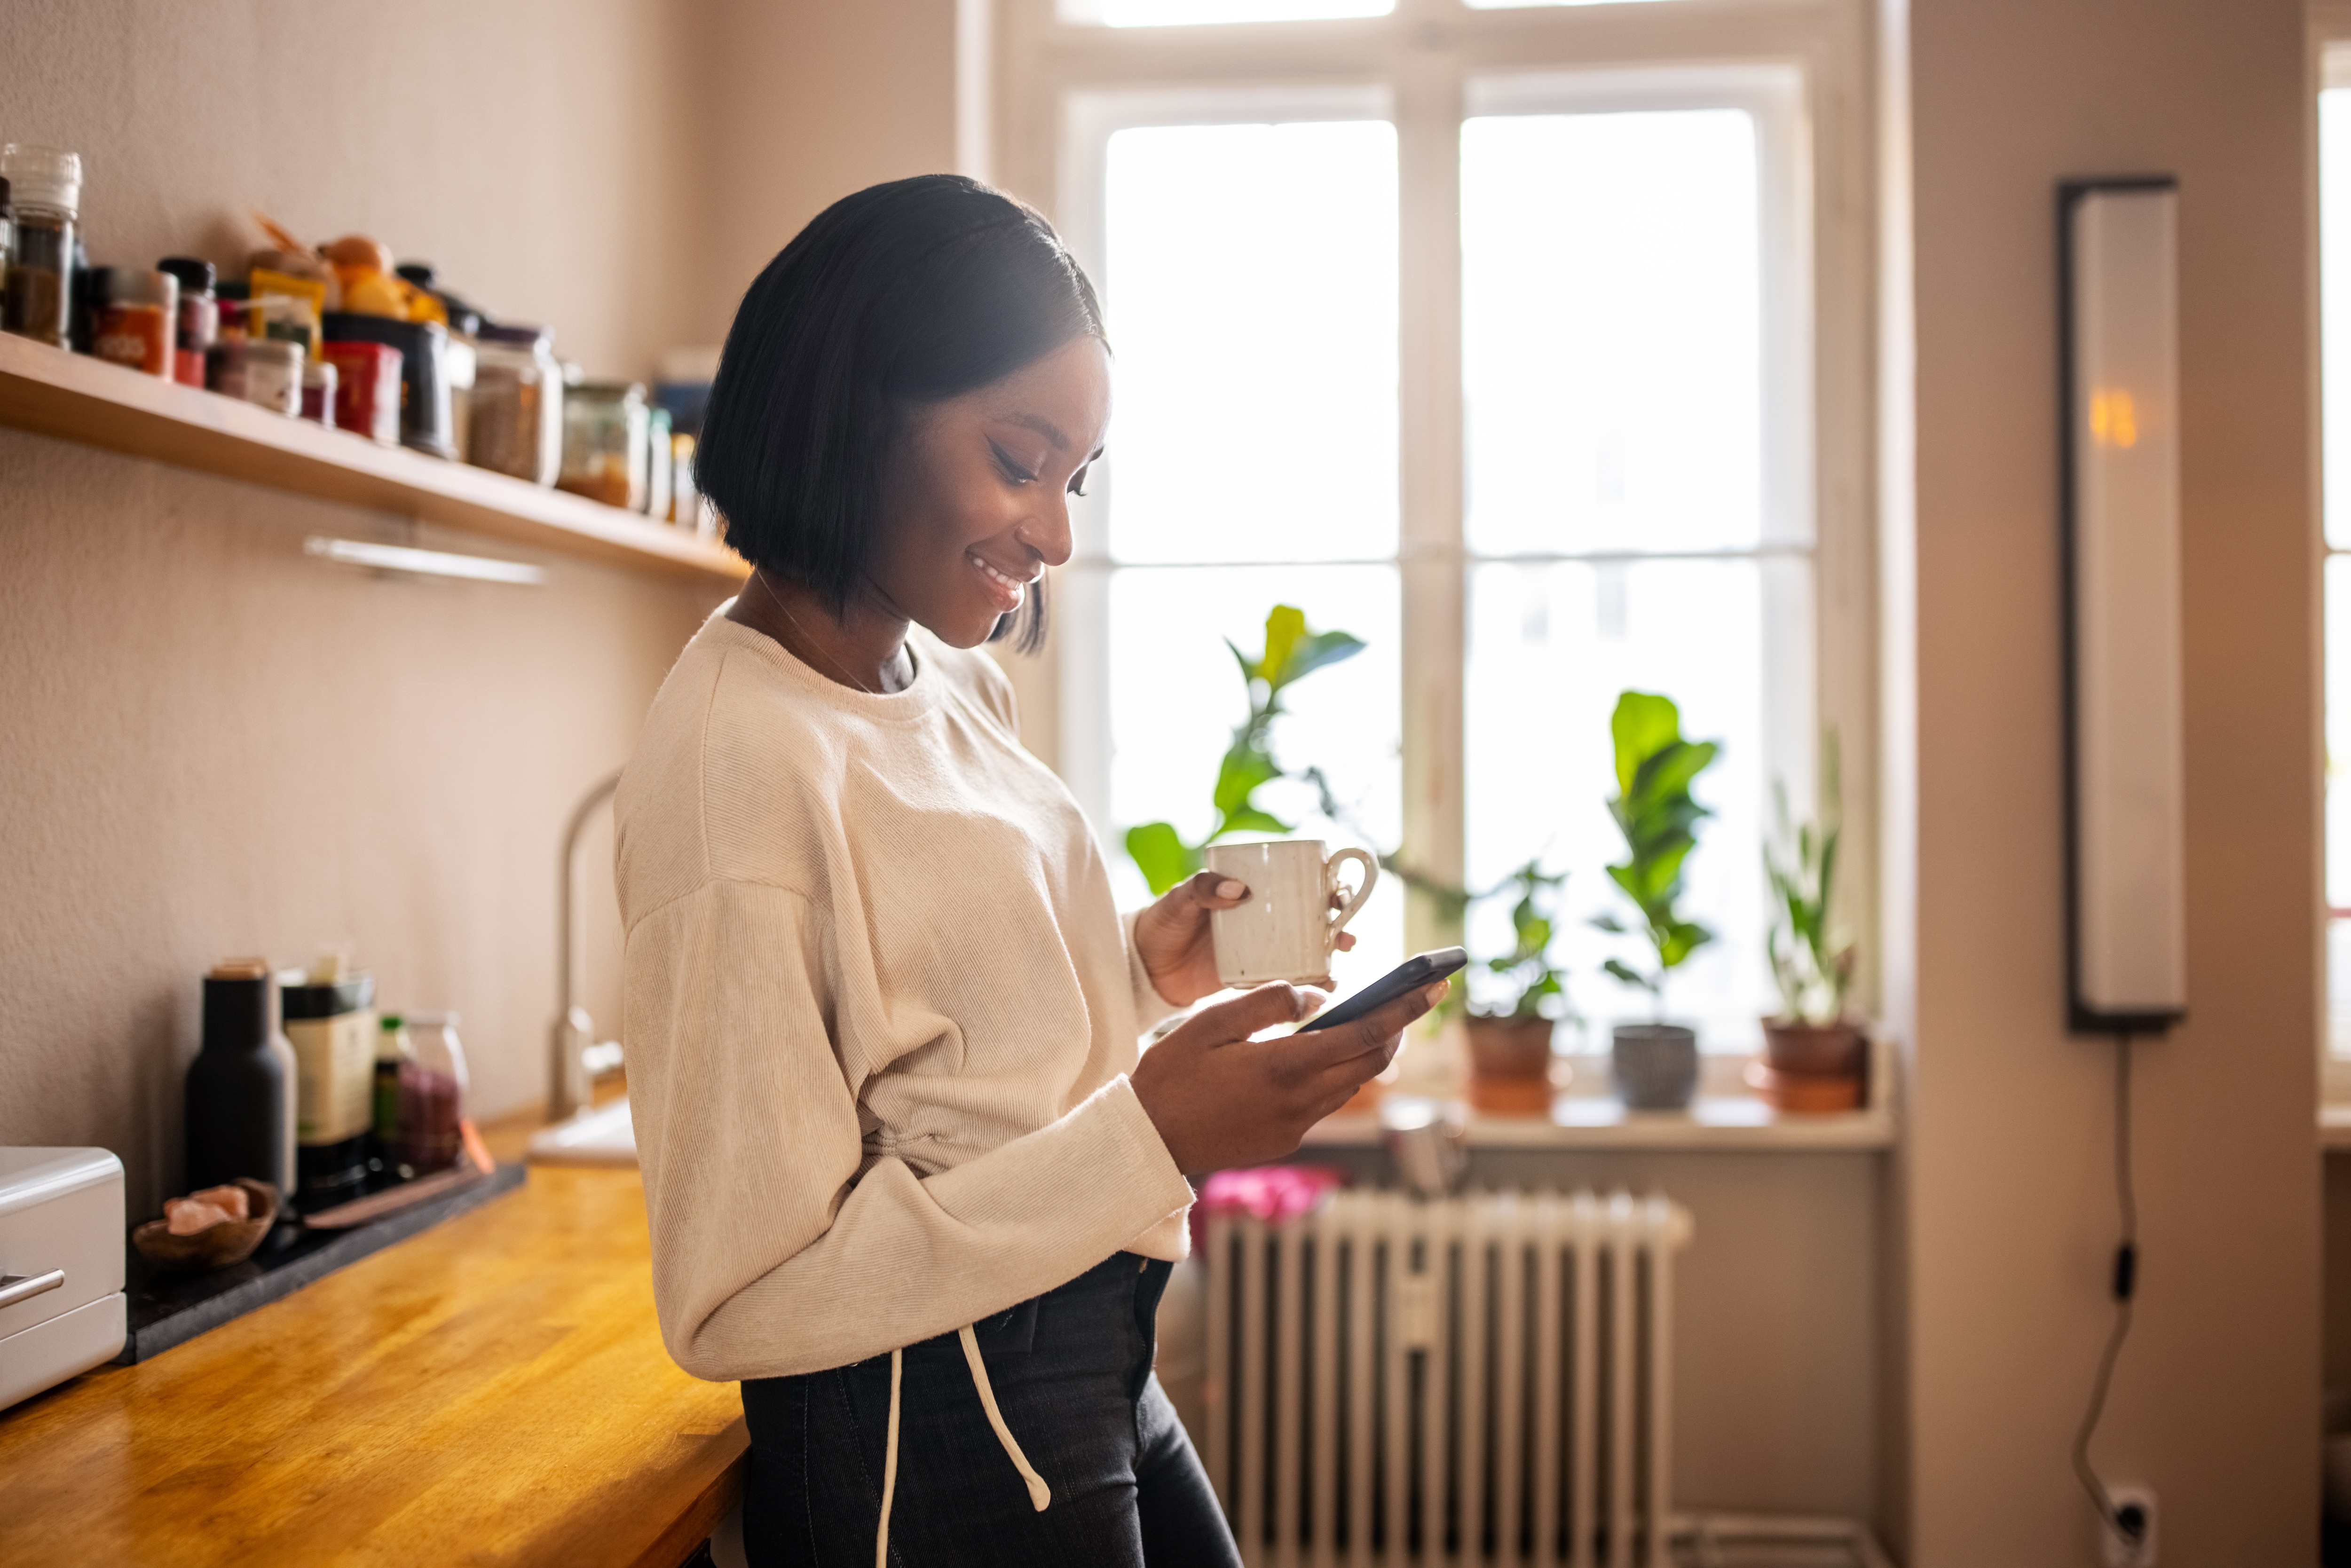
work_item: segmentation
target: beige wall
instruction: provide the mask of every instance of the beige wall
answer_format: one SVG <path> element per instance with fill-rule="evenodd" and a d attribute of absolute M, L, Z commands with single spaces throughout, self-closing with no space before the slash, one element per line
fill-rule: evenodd
<path fill-rule="evenodd" d="M 2110 1317 L 2103 1286 L 2116 1221 L 2108 1164 L 2111 1046 L 2063 1031 L 2053 185 L 2068 174 L 2168 170 L 2180 176 L 2190 1022 L 2140 1051 L 2137 1103 L 2144 1293 L 2095 1455 L 2107 1476 L 2158 1488 L 2166 1564 L 2306 1563 L 2315 1559 L 2320 1174 L 2314 1134 L 2315 785 L 2305 94 L 2300 6 L 2285 0 L 1909 0 L 1912 190 L 1916 214 L 1917 877 L 1912 1136 L 1907 1199 L 1909 1560 L 1923 1568 L 2095 1563 L 2093 1518 L 2068 1469 L 2068 1449 Z"/>
<path fill-rule="evenodd" d="M 177 1181 L 180 1073 L 196 1041 L 197 976 L 222 955 L 256 951 L 298 963 L 324 944 L 350 943 L 393 1006 L 459 1009 L 484 1113 L 536 1101 L 553 996 L 555 847 L 572 799 L 624 759 L 660 674 L 716 593 L 554 557 L 545 590 L 391 582 L 324 568 L 299 553 L 308 532 L 399 537 L 407 523 L 0 431 L 0 725 L 10 759 L 0 778 L 0 1143 L 103 1144 L 127 1159 L 133 1211 L 151 1212 Z M 555 326 L 561 351 L 595 368 L 642 374 L 692 315 L 695 192 L 684 27 L 653 0 L 510 0 L 501 5 L 17 0 L 0 61 L 0 138 L 57 142 L 84 154 L 88 243 L 99 264 L 193 251 L 228 264 L 250 244 L 237 215 L 256 204 L 307 235 L 372 231 L 496 309 Z M 589 998 L 608 1023 L 619 1015 L 608 983 Z"/>

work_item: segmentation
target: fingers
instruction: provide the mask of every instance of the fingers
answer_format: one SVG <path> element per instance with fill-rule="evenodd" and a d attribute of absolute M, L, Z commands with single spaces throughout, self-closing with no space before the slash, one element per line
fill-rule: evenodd
<path fill-rule="evenodd" d="M 1276 981 L 1255 988 L 1238 998 L 1201 1009 L 1196 1019 L 1211 1023 L 1217 1036 L 1228 1040 L 1244 1040 L 1265 1029 L 1301 1020 L 1326 999 L 1320 991 Z"/>
<path fill-rule="evenodd" d="M 1249 899 L 1250 891 L 1246 883 L 1210 870 L 1204 870 L 1196 873 L 1180 885 L 1180 891 L 1192 902 L 1207 909 L 1228 909 L 1235 907 Z"/>
<path fill-rule="evenodd" d="M 1337 938 L 1335 945 L 1338 951 L 1352 951 L 1357 942 L 1353 933 L 1342 932 Z"/>
<path fill-rule="evenodd" d="M 1371 1054 L 1392 1054 L 1403 1030 L 1440 1001 L 1449 988 L 1449 982 L 1439 980 L 1395 999 L 1353 1023 L 1280 1041 L 1289 1063 L 1301 1074 L 1311 1078 L 1329 1069 Z"/>

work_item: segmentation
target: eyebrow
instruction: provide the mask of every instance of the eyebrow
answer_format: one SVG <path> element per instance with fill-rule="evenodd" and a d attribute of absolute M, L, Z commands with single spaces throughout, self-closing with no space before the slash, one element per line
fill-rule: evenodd
<path fill-rule="evenodd" d="M 1024 427 L 1042 435 L 1050 441 L 1056 449 L 1066 449 L 1071 445 L 1070 439 L 1051 422 L 1040 415 L 1026 413 L 1014 413 L 1008 416 L 1008 422 Z"/>

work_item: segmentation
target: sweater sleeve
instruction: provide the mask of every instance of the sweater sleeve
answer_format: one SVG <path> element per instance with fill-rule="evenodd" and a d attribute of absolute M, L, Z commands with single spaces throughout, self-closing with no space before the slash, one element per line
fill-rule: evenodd
<path fill-rule="evenodd" d="M 687 1372 L 712 1381 L 792 1375 L 835 1367 L 955 1329 L 1065 1282 L 1184 1209 L 1192 1195 L 1125 1077 L 1114 1078 L 1055 1122 L 927 1179 L 888 1153 L 867 1160 L 859 1112 L 819 1001 L 823 952 L 815 912 L 797 894 L 774 886 L 711 881 L 647 915 L 628 936 L 625 960 L 632 1101 L 651 1225 L 655 1299 L 667 1348 Z"/>
<path fill-rule="evenodd" d="M 1123 915 L 1122 922 L 1135 1019 L 1139 1032 L 1147 1032 L 1183 1009 L 1159 994 L 1142 960 L 1136 937 L 1136 926 L 1142 912 L 1138 910 Z"/>

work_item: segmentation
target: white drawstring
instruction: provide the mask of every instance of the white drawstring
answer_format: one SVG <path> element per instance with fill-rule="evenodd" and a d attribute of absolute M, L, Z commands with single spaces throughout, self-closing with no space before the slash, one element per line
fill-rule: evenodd
<path fill-rule="evenodd" d="M 965 1325 L 957 1333 L 988 1422 L 1008 1458 L 1023 1479 L 1035 1511 L 1045 1511 L 1051 1500 L 1050 1487 L 1030 1464 L 1009 1430 L 998 1405 L 972 1325 Z M 898 1460 L 898 1441 L 901 1412 L 902 1350 L 892 1350 L 891 1397 L 887 1423 L 883 1482 L 876 1543 L 876 1568 L 887 1568 L 889 1531 Z"/>
<path fill-rule="evenodd" d="M 1003 1448 L 1025 1481 L 1034 1510 L 1040 1512 L 1048 1509 L 1051 1495 L 1049 1487 L 1027 1459 L 1002 1416 L 979 1351 L 973 1327 L 967 1324 L 959 1331 L 962 1345 L 986 1414 Z"/>
<path fill-rule="evenodd" d="M 876 1548 L 876 1568 L 887 1568 L 889 1524 L 893 1500 L 898 1458 L 902 1371 L 902 1351 L 894 1348 L 891 1354 L 891 1396 L 887 1424 L 884 1472 Z"/>

